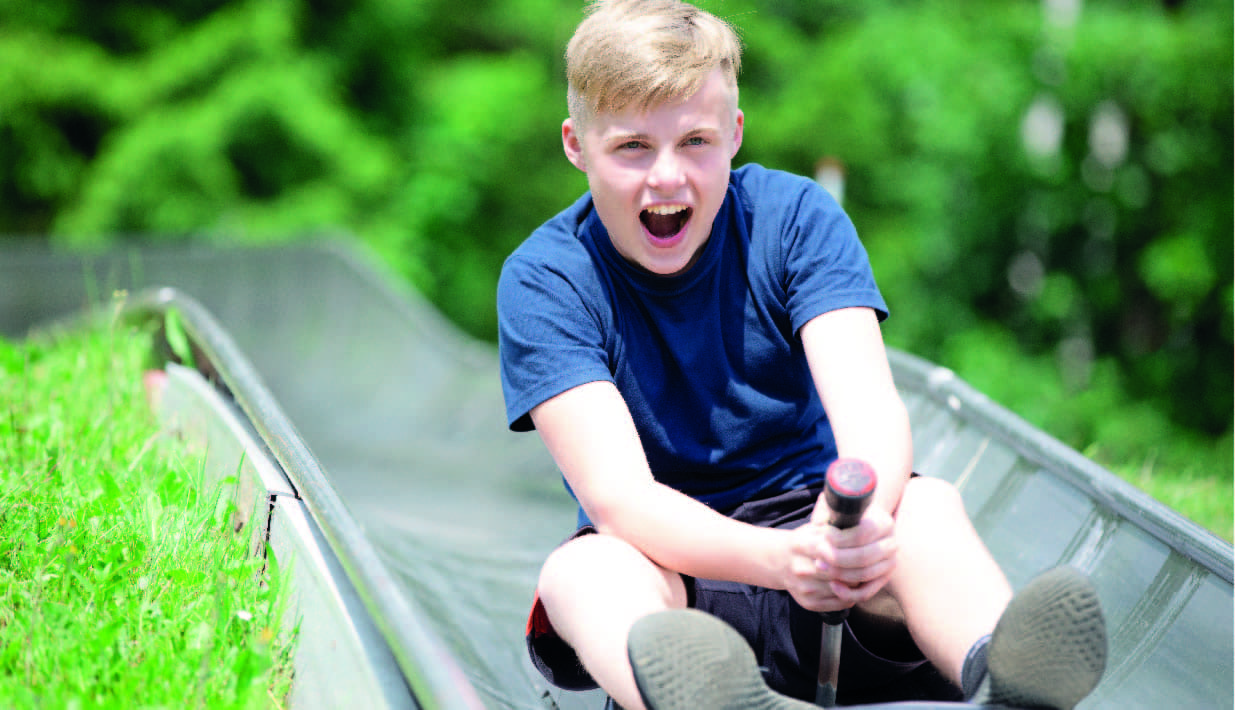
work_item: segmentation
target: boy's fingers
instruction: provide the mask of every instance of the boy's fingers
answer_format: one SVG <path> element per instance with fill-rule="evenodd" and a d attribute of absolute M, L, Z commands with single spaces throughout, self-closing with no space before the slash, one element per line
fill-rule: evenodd
<path fill-rule="evenodd" d="M 826 503 L 821 493 L 812 511 L 808 524 L 819 526 L 828 526 L 831 513 L 830 509 Z"/>
<path fill-rule="evenodd" d="M 837 581 L 830 582 L 831 592 L 839 600 L 850 606 L 870 600 L 890 581 L 891 571 L 879 576 L 879 577 L 855 586 L 850 586 Z"/>
<path fill-rule="evenodd" d="M 803 579 L 809 579 L 820 578 L 820 571 L 818 563 L 816 559 L 807 555 L 794 555 L 790 563 L 790 573 L 796 577 Z"/>
<path fill-rule="evenodd" d="M 845 548 L 861 546 L 892 535 L 893 525 L 890 516 L 882 515 L 871 512 L 856 526 L 843 530 L 831 527 L 827 528 L 825 533 L 829 542 L 837 548 Z"/>
<path fill-rule="evenodd" d="M 841 569 L 861 569 L 893 559 L 896 554 L 898 546 L 894 538 L 885 538 L 860 547 L 842 548 L 836 550 L 833 559 L 834 566 Z"/>
<path fill-rule="evenodd" d="M 804 584 L 798 588 L 789 591 L 799 605 L 808 610 L 817 612 L 834 611 L 850 607 L 854 603 L 840 598 L 834 593 L 832 582 L 818 581 L 813 584 Z"/>
<path fill-rule="evenodd" d="M 889 577 L 895 566 L 895 560 L 890 558 L 879 561 L 867 566 L 855 568 L 844 568 L 840 567 L 834 568 L 829 576 L 831 581 L 851 587 L 857 587 L 885 577 Z"/>

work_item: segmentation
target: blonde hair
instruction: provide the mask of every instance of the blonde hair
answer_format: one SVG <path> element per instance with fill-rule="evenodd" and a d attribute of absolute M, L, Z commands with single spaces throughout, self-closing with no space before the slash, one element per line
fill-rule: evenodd
<path fill-rule="evenodd" d="M 710 74 L 718 68 L 723 71 L 733 94 L 733 111 L 737 108 L 737 77 L 740 67 L 741 44 L 734 30 L 727 22 L 680 0 L 595 0 L 588 9 L 588 15 L 577 28 L 566 49 L 569 113 L 576 124 L 583 125 L 598 113 L 612 113 L 634 106 L 642 110 L 687 99 L 696 93 Z"/>

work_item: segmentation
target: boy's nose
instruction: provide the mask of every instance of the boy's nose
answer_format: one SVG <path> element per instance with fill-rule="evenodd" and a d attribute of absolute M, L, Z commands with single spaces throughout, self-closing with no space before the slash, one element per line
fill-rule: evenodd
<path fill-rule="evenodd" d="M 666 151 L 659 154 L 650 169 L 647 180 L 649 187 L 660 193 L 667 194 L 675 193 L 682 185 L 685 180 L 683 167 L 679 158 L 671 151 Z"/>

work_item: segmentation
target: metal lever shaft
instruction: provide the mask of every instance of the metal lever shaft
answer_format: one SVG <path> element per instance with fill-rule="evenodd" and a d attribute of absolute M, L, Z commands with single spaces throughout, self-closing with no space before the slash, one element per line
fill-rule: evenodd
<path fill-rule="evenodd" d="M 830 465 L 825 478 L 824 498 L 830 510 L 829 524 L 839 529 L 844 529 L 856 526 L 870 503 L 876 484 L 875 472 L 866 462 L 856 459 L 838 459 Z M 817 692 L 815 702 L 819 707 L 833 707 L 836 701 L 843 623 L 848 614 L 848 609 L 822 613 L 823 622 Z"/>

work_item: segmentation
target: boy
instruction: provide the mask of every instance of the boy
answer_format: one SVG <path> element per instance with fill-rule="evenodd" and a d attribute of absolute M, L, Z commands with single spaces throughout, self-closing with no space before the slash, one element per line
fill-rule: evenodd
<path fill-rule="evenodd" d="M 564 688 L 602 687 L 620 707 L 797 707 L 816 690 L 822 612 L 853 608 L 846 624 L 839 691 L 842 703 L 915 697 L 973 697 L 1070 708 L 1096 684 L 1104 664 L 1105 640 L 1093 590 L 1076 574 L 1060 572 L 1012 603 L 1010 586 L 974 532 L 956 490 L 940 480 L 912 477 L 908 414 L 893 384 L 879 327 L 887 311 L 853 227 L 835 202 L 812 181 L 750 165 L 731 170 L 745 127 L 738 100 L 739 42 L 727 23 L 678 0 L 599 0 L 577 29 L 567 48 L 569 116 L 560 129 L 566 158 L 587 175 L 590 191 L 531 235 L 504 265 L 498 295 L 502 379 L 511 429 L 538 431 L 580 505 L 580 528 L 543 565 L 528 629 L 529 652 L 547 679 Z M 993 630 L 999 620 L 1057 613 L 1062 594 L 1064 637 L 1091 651 L 1086 663 L 1061 655 L 1057 674 L 1025 679 L 1000 669 L 1018 658 L 1058 652 Z M 830 528 L 820 492 L 826 467 L 839 456 L 865 460 L 878 474 L 874 501 L 858 526 L 842 531 Z M 934 669 L 951 683 L 941 690 L 928 682 Z"/>

